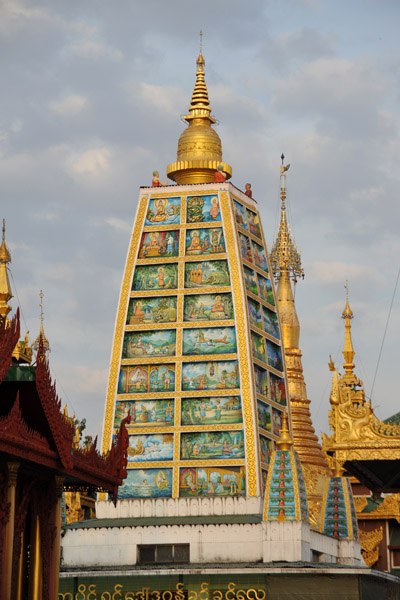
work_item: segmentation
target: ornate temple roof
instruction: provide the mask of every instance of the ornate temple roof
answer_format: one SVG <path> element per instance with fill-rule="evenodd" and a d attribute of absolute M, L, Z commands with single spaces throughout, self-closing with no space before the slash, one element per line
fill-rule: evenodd
<path fill-rule="evenodd" d="M 400 473 L 398 467 L 400 456 L 400 425 L 382 422 L 374 414 L 370 400 L 366 400 L 363 382 L 355 375 L 354 352 L 351 334 L 351 321 L 354 315 L 350 308 L 347 292 L 346 303 L 342 316 L 345 327 L 345 339 L 343 352 L 344 360 L 344 374 L 340 375 L 331 358 L 329 367 L 333 374 L 330 398 L 329 424 L 334 433 L 330 436 L 322 433 L 323 448 L 333 469 L 339 476 L 346 470 L 353 475 L 370 489 L 379 492 L 400 492 Z"/>

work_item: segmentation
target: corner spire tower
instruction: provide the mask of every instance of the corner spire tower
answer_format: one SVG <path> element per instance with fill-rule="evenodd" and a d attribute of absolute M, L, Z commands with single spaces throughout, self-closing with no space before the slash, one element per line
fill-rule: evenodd
<path fill-rule="evenodd" d="M 189 126 L 182 132 L 178 142 L 177 161 L 167 166 L 167 176 L 179 184 L 204 183 L 209 183 L 213 181 L 213 177 L 218 165 L 222 166 L 228 180 L 232 174 L 231 166 L 222 162 L 222 146 L 218 133 L 211 127 L 217 122 L 211 114 L 211 110 L 205 78 L 205 62 L 202 52 L 202 32 L 200 32 L 200 50 L 197 60 L 196 80 L 189 108 L 189 114 L 183 117 Z"/>
<path fill-rule="evenodd" d="M 280 168 L 281 184 L 281 218 L 279 228 L 270 254 L 273 273 L 277 284 L 277 293 L 286 361 L 293 432 L 294 447 L 298 454 L 303 467 L 310 504 L 310 517 L 313 521 L 313 505 L 318 508 L 320 500 L 318 490 L 318 481 L 319 475 L 326 475 L 329 468 L 313 427 L 304 378 L 301 358 L 302 354 L 299 346 L 300 326 L 295 306 L 291 280 L 296 284 L 299 277 L 304 278 L 304 271 L 301 265 L 301 258 L 287 223 L 286 210 L 286 192 L 285 177 L 290 165 L 284 165 L 284 154 L 281 155 L 282 163 Z M 314 522 L 318 520 L 316 508 Z"/>
<path fill-rule="evenodd" d="M 0 247 L 0 318 L 6 318 L 11 309 L 8 303 L 12 298 L 11 288 L 8 276 L 7 264 L 11 262 L 11 255 L 6 245 L 5 238 L 5 219 L 3 219 L 2 236 L 2 243 Z"/>

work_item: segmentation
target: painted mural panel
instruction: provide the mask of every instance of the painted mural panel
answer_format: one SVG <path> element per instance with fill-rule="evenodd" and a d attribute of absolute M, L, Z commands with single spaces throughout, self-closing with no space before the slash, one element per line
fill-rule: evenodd
<path fill-rule="evenodd" d="M 246 208 L 248 226 L 250 233 L 260 238 L 261 240 L 261 231 L 259 218 L 258 214 Z"/>
<path fill-rule="evenodd" d="M 218 260 L 214 261 L 190 262 L 185 264 L 185 288 L 192 288 L 216 286 L 226 286 L 230 284 L 230 276 L 227 261 L 223 260 Z"/>
<path fill-rule="evenodd" d="M 266 363 L 267 361 L 266 359 L 265 342 L 264 338 L 252 331 L 251 334 L 251 341 L 253 353 L 254 357 Z"/>
<path fill-rule="evenodd" d="M 220 432 L 209 432 L 181 433 L 181 459 L 192 460 L 211 460 L 213 459 L 244 458 L 245 454 L 243 431 L 224 431 Z"/>
<path fill-rule="evenodd" d="M 228 468 L 220 467 L 203 467 L 197 468 L 189 467 L 180 469 L 179 484 L 179 495 L 182 497 L 205 496 L 231 496 L 244 495 L 246 490 L 245 471 L 245 467 L 232 467 Z"/>
<path fill-rule="evenodd" d="M 269 384 L 270 398 L 283 406 L 287 404 L 285 382 L 283 378 L 280 378 L 271 373 L 269 375 Z"/>
<path fill-rule="evenodd" d="M 248 268 L 247 266 L 243 266 L 245 283 L 246 290 L 253 293 L 254 295 L 258 295 L 257 278 L 255 273 L 253 269 Z"/>
<path fill-rule="evenodd" d="M 171 198 L 156 198 L 150 200 L 148 211 L 146 217 L 145 224 L 146 226 L 160 224 L 164 225 L 175 224 L 179 224 L 180 222 L 181 201 L 179 197 L 175 197 Z"/>
<path fill-rule="evenodd" d="M 186 255 L 211 255 L 226 252 L 224 236 L 222 228 L 207 228 L 203 229 L 186 230 Z"/>
<path fill-rule="evenodd" d="M 252 252 L 254 259 L 254 261 L 255 265 L 266 272 L 268 272 L 268 265 L 266 253 L 263 247 L 253 241 L 252 244 Z"/>
<path fill-rule="evenodd" d="M 249 318 L 251 324 L 261 329 L 263 328 L 261 313 L 261 307 L 259 303 L 252 299 L 253 298 L 247 297 L 248 304 Z"/>
<path fill-rule="evenodd" d="M 183 329 L 183 355 L 220 354 L 237 352 L 235 327 L 220 327 L 206 328 L 197 328 Z"/>
<path fill-rule="evenodd" d="M 128 469 L 128 474 L 123 484 L 119 489 L 118 494 L 118 498 L 122 499 L 129 498 L 172 497 L 172 482 L 173 478 L 172 469 L 152 469 Z"/>
<path fill-rule="evenodd" d="M 281 347 L 268 340 L 265 340 L 267 349 L 267 360 L 269 365 L 274 368 L 280 371 L 283 371 L 282 352 Z"/>
<path fill-rule="evenodd" d="M 258 285 L 259 283 L 260 296 L 263 300 L 269 303 L 275 307 L 275 302 L 273 293 L 271 280 L 258 274 L 257 273 Z"/>
<path fill-rule="evenodd" d="M 165 264 L 163 265 L 142 265 L 136 266 L 133 281 L 132 290 L 153 290 L 176 289 L 178 280 L 178 269 L 177 264 Z"/>
<path fill-rule="evenodd" d="M 257 399 L 257 405 L 258 423 L 260 427 L 267 431 L 272 432 L 272 426 L 271 407 Z"/>
<path fill-rule="evenodd" d="M 175 390 L 175 365 L 137 365 L 135 366 L 125 366 L 120 369 L 118 385 L 118 394 L 128 394 L 155 392 L 166 392 Z"/>
<path fill-rule="evenodd" d="M 215 222 L 221 220 L 220 210 L 218 197 L 214 195 L 203 195 L 201 196 L 192 196 L 187 198 L 187 223 Z"/>
<path fill-rule="evenodd" d="M 167 296 L 165 297 L 158 297 L 154 298 L 150 297 L 142 298 L 131 298 L 129 302 L 127 317 L 127 324 L 148 324 L 172 322 L 176 322 L 177 316 L 177 296 Z"/>
<path fill-rule="evenodd" d="M 266 465 L 268 465 L 270 461 L 271 455 L 274 449 L 274 442 L 271 440 L 261 435 L 259 436 L 260 450 L 260 454 L 261 462 L 265 464 Z"/>
<path fill-rule="evenodd" d="M 140 244 L 138 258 L 171 257 L 179 255 L 179 231 L 153 231 L 143 233 Z"/>
<path fill-rule="evenodd" d="M 184 321 L 188 322 L 193 321 L 202 321 L 225 320 L 234 318 L 232 295 L 229 293 L 225 293 L 221 294 L 200 294 L 186 295 L 184 298 Z"/>
<path fill-rule="evenodd" d="M 182 368 L 182 388 L 184 391 L 197 390 L 218 390 L 239 388 L 239 370 L 238 361 L 235 360 L 231 361 L 223 361 L 197 362 L 183 363 Z"/>
<path fill-rule="evenodd" d="M 282 423 L 282 412 L 273 407 L 272 408 L 272 432 L 277 436 L 279 436 Z"/>
<path fill-rule="evenodd" d="M 160 356 L 174 356 L 176 353 L 176 330 L 162 330 L 140 331 L 132 332 L 134 331 L 125 332 L 124 336 L 122 354 L 122 359 L 133 358 L 140 358 Z"/>
<path fill-rule="evenodd" d="M 241 400 L 239 396 L 226 396 L 222 397 L 186 398 L 181 400 L 181 425 L 197 425 L 241 423 L 243 419 L 241 407 Z"/>
<path fill-rule="evenodd" d="M 239 233 L 239 245 L 242 258 L 247 261 L 252 263 L 254 262 L 252 249 L 250 240 L 248 237 L 241 233 Z"/>
<path fill-rule="evenodd" d="M 247 229 L 247 223 L 245 211 L 245 207 L 237 201 L 233 200 L 233 207 L 235 218 L 237 225 L 245 229 Z"/>
<path fill-rule="evenodd" d="M 174 399 L 165 399 L 160 400 L 143 400 L 135 401 L 131 400 L 117 401 L 116 406 L 114 424 L 114 428 L 119 428 L 122 420 L 130 411 L 131 421 L 129 427 L 136 426 L 152 426 L 156 425 L 165 426 L 170 426 L 174 424 Z"/>
<path fill-rule="evenodd" d="M 167 433 L 162 434 L 129 435 L 128 463 L 135 462 L 158 461 L 173 460 L 173 454 L 174 438 L 173 434 Z"/>
<path fill-rule="evenodd" d="M 280 335 L 278 319 L 277 313 L 273 311 L 268 308 L 263 306 L 264 330 L 271 335 L 280 340 Z"/>
<path fill-rule="evenodd" d="M 268 381 L 268 376 L 271 376 L 271 374 L 268 374 L 267 370 L 262 368 L 257 365 L 254 365 L 254 373 L 255 377 L 256 393 L 264 396 L 268 397 L 269 388 Z"/>

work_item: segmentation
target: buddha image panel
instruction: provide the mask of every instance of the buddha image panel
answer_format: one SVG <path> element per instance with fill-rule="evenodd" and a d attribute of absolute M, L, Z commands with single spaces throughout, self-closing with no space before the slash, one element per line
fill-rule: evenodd
<path fill-rule="evenodd" d="M 155 392 L 166 392 L 175 390 L 175 365 L 138 365 L 134 366 L 125 366 L 120 369 L 118 384 L 118 394 L 129 394 Z"/>
<path fill-rule="evenodd" d="M 182 368 L 182 388 L 184 391 L 197 390 L 213 390 L 234 389 L 240 387 L 239 368 L 238 361 L 234 360 L 232 361 L 223 361 L 197 362 L 183 363 Z"/>
<path fill-rule="evenodd" d="M 245 229 L 247 229 L 247 222 L 246 218 L 245 207 L 241 204 L 235 200 L 233 200 L 233 207 L 236 223 L 241 227 Z"/>
<path fill-rule="evenodd" d="M 271 407 L 257 399 L 257 405 L 258 423 L 261 428 L 267 431 L 272 432 L 272 424 Z"/>
<path fill-rule="evenodd" d="M 257 274 L 257 278 L 259 287 L 259 292 L 260 298 L 272 305 L 275 306 L 275 302 L 272 288 L 272 284 L 270 279 L 262 276 L 262 275 Z"/>
<path fill-rule="evenodd" d="M 240 396 L 228 396 L 224 397 L 188 398 L 181 399 L 181 425 L 196 425 L 219 424 L 225 424 L 242 423 L 243 419 L 241 407 L 241 401 Z"/>
<path fill-rule="evenodd" d="M 236 352 L 237 348 L 235 327 L 229 327 L 205 328 L 183 329 L 183 355 L 217 354 L 230 353 Z"/>
<path fill-rule="evenodd" d="M 221 219 L 220 209 L 218 197 L 215 195 L 203 195 L 199 196 L 189 196 L 187 199 L 187 223 L 199 223 L 220 221 Z"/>
<path fill-rule="evenodd" d="M 157 400 L 143 400 L 135 401 L 131 400 L 117 401 L 116 406 L 114 424 L 114 428 L 119 428 L 122 420 L 130 411 L 131 421 L 127 428 L 138 426 L 152 426 L 156 425 L 169 426 L 174 424 L 174 399 Z"/>
<path fill-rule="evenodd" d="M 257 278 L 255 273 L 254 270 L 246 266 L 243 266 L 244 275 L 245 283 L 246 290 L 254 294 L 254 295 L 258 295 L 258 293 Z M 272 287 L 271 290 L 272 292 Z"/>
<path fill-rule="evenodd" d="M 265 344 L 265 339 L 261 336 L 252 331 L 251 334 L 251 341 L 253 356 L 259 360 L 266 363 L 267 361 L 266 357 Z"/>
<path fill-rule="evenodd" d="M 173 224 L 180 224 L 181 200 L 178 196 L 173 198 L 155 198 L 150 200 L 149 206 L 146 217 L 145 224 L 146 226 L 160 224 L 164 225 Z"/>
<path fill-rule="evenodd" d="M 261 233 L 260 222 L 258 214 L 246 208 L 248 227 L 249 230 L 252 234 L 261 239 Z"/>
<path fill-rule="evenodd" d="M 145 291 L 149 290 L 153 290 L 176 289 L 178 280 L 178 268 L 176 264 L 165 264 L 163 265 L 144 265 L 136 266 L 133 279 L 132 290 L 141 290 Z"/>
<path fill-rule="evenodd" d="M 261 462 L 267 465 L 269 464 L 272 453 L 274 449 L 274 442 L 271 440 L 261 435 L 259 436 L 260 452 L 260 456 Z"/>
<path fill-rule="evenodd" d="M 141 298 L 131 298 L 129 302 L 127 316 L 127 324 L 148 324 L 172 322 L 176 322 L 177 318 L 177 296 L 167 296 L 154 298 L 149 297 Z"/>
<path fill-rule="evenodd" d="M 190 262 L 185 264 L 185 288 L 214 287 L 226 286 L 230 284 L 230 278 L 227 261 L 222 260 L 212 261 Z"/>
<path fill-rule="evenodd" d="M 181 433 L 181 460 L 211 460 L 213 459 L 244 458 L 245 454 L 243 431 L 225 431 L 221 432 L 209 432 Z"/>
<path fill-rule="evenodd" d="M 229 293 L 225 293 L 221 294 L 200 294 L 186 295 L 184 298 L 184 321 L 188 322 L 195 321 L 208 321 L 234 319 L 234 315 L 232 295 Z"/>
<path fill-rule="evenodd" d="M 251 324 L 261 329 L 263 328 L 263 324 L 261 314 L 261 308 L 260 303 L 256 301 L 249 297 L 247 298 L 248 306 L 248 311 L 250 324 Z"/>
<path fill-rule="evenodd" d="M 141 358 L 159 356 L 174 356 L 176 353 L 176 330 L 162 330 L 141 331 L 135 332 L 125 332 L 123 343 L 122 358 Z"/>
<path fill-rule="evenodd" d="M 274 407 L 273 406 L 271 410 L 272 414 L 272 433 L 274 433 L 274 435 L 279 436 L 282 423 L 282 412 Z"/>
<path fill-rule="evenodd" d="M 118 494 L 119 499 L 133 498 L 168 497 L 172 497 L 172 489 L 173 473 L 172 469 L 156 469 L 128 469 L 127 477 L 124 481 L 123 485 L 119 487 Z"/>
<path fill-rule="evenodd" d="M 212 255 L 226 252 L 225 242 L 222 228 L 206 228 L 202 229 L 186 230 L 186 243 L 185 247 L 187 256 L 206 255 Z"/>
<path fill-rule="evenodd" d="M 245 235 L 241 233 L 239 233 L 239 243 L 241 255 L 243 259 L 248 261 L 248 262 L 252 263 L 254 262 L 252 249 L 250 239 Z"/>
<path fill-rule="evenodd" d="M 271 335 L 280 340 L 280 335 L 278 318 L 277 313 L 273 311 L 268 308 L 263 306 L 264 330 Z"/>
<path fill-rule="evenodd" d="M 269 373 L 269 395 L 270 399 L 284 406 L 287 404 L 286 393 L 286 389 L 285 382 L 283 378 L 278 377 L 271 373 Z"/>
<path fill-rule="evenodd" d="M 222 467 L 200 467 L 198 468 L 190 467 L 180 469 L 179 484 L 179 496 L 184 497 L 215 496 L 232 496 L 245 495 L 246 490 L 245 467 L 232 467 L 228 468 Z"/>
<path fill-rule="evenodd" d="M 129 435 L 128 459 L 128 463 L 135 462 L 160 461 L 171 460 L 173 459 L 173 454 L 174 438 L 173 434 L 167 433 L 169 434 L 155 434 L 133 435 Z"/>
<path fill-rule="evenodd" d="M 256 393 L 265 396 L 267 399 L 269 396 L 269 387 L 268 376 L 271 376 L 266 369 L 261 368 L 257 365 L 254 365 L 254 373 L 255 377 Z"/>
<path fill-rule="evenodd" d="M 268 263 L 266 253 L 263 247 L 260 245 L 254 242 L 252 242 L 252 253 L 254 260 L 255 265 L 266 272 L 268 272 Z"/>
<path fill-rule="evenodd" d="M 147 258 L 171 257 L 178 256 L 179 252 L 179 231 L 153 231 L 151 232 L 146 232 L 142 234 L 138 257 L 142 259 Z"/>
<path fill-rule="evenodd" d="M 267 356 L 268 364 L 272 367 L 280 371 L 283 371 L 282 352 L 281 347 L 268 340 L 265 340 L 267 349 Z"/>

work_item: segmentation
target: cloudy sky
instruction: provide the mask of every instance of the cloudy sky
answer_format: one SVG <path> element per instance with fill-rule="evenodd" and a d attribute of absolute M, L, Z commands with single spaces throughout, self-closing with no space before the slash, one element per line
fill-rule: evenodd
<path fill-rule="evenodd" d="M 79 418 L 87 417 L 89 433 L 101 432 L 109 360 L 121 278 L 140 185 L 149 185 L 154 168 L 164 177 L 166 165 L 175 160 L 177 142 L 193 89 L 200 28 L 204 31 L 203 46 L 210 99 L 223 145 L 224 160 L 233 166 L 233 184 L 242 189 L 249 180 L 262 212 L 265 235 L 271 244 L 279 219 L 279 164 L 282 151 L 291 165 L 287 180 L 289 218 L 301 252 L 306 278 L 297 285 L 296 302 L 302 327 L 303 362 L 316 431 L 328 431 L 330 373 L 327 366 L 330 354 L 341 365 L 344 330 L 340 317 L 345 301 L 344 281 L 349 280 L 357 370 L 370 396 L 399 266 L 399 104 L 400 54 L 398 36 L 400 6 L 397 0 L 203 0 L 200 4 L 179 0 L 95 0 L 0 0 L 0 61 L 2 88 L 0 96 L 0 216 L 7 219 L 7 241 L 12 253 L 13 307 L 22 306 L 23 323 L 34 340 L 39 330 L 39 290 L 45 290 L 45 331 L 52 345 L 51 363 L 59 394 Z M 396 295 L 372 395 L 378 417 L 384 418 L 398 411 L 398 336 L 400 332 L 399 294 Z"/>

